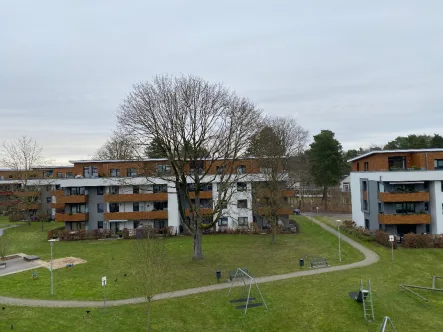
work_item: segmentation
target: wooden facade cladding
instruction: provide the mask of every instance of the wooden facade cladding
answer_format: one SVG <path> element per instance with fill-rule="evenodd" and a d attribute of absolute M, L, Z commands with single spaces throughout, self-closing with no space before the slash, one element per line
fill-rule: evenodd
<path fill-rule="evenodd" d="M 279 215 L 292 215 L 293 213 L 293 209 L 290 207 L 281 207 L 283 208 L 279 208 L 277 211 Z M 258 208 L 258 214 L 263 215 L 265 215 L 269 213 L 270 208 L 268 207 L 262 207 Z"/>
<path fill-rule="evenodd" d="M 201 215 L 212 215 L 214 212 L 212 208 L 200 208 L 200 211 Z M 190 216 L 191 214 L 191 213 L 190 209 L 185 209 L 185 216 Z"/>
<path fill-rule="evenodd" d="M 88 195 L 70 195 L 68 196 L 61 196 L 55 200 L 57 201 L 55 202 L 62 204 L 84 204 L 88 202 Z"/>
<path fill-rule="evenodd" d="M 36 191 L 16 191 L 15 193 L 14 191 L 14 196 L 19 197 L 38 197 L 40 196 L 40 192 Z"/>
<path fill-rule="evenodd" d="M 394 203 L 401 202 L 427 202 L 431 199 L 430 198 L 429 192 L 420 192 L 402 193 L 398 193 L 380 192 L 379 195 L 379 200 L 382 202 L 390 202 Z"/>
<path fill-rule="evenodd" d="M 60 213 L 56 213 L 55 217 L 55 221 L 60 222 L 81 222 L 88 221 L 89 214 L 87 213 L 78 213 L 72 214 Z"/>
<path fill-rule="evenodd" d="M 167 201 L 168 199 L 168 194 L 166 193 L 160 192 L 162 193 L 156 193 L 134 194 L 108 194 L 104 195 L 104 201 L 107 202 L 113 203 L 120 202 L 154 202 Z"/>
<path fill-rule="evenodd" d="M 378 218 L 378 222 L 381 224 L 430 224 L 431 220 L 431 216 L 428 214 L 397 214 L 393 215 L 389 214 L 379 214 Z"/>
<path fill-rule="evenodd" d="M 168 219 L 168 210 L 162 210 L 158 211 L 149 211 L 127 212 L 104 212 L 104 219 L 109 221 L 110 220 L 159 220 Z"/>
<path fill-rule="evenodd" d="M 212 196 L 212 191 L 200 191 L 200 196 L 199 194 L 200 199 L 212 199 L 213 195 Z M 195 192 L 189 192 L 189 197 L 192 199 L 196 198 L 195 197 Z"/>

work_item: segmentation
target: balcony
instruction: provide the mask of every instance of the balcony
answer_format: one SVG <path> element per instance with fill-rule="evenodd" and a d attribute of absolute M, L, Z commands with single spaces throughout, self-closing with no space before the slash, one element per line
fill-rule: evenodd
<path fill-rule="evenodd" d="M 285 197 L 295 197 L 295 191 L 293 190 L 284 190 L 283 195 Z"/>
<path fill-rule="evenodd" d="M 19 203 L 18 206 L 19 209 L 22 210 L 39 210 L 40 208 L 40 204 L 38 203 Z"/>
<path fill-rule="evenodd" d="M 127 212 L 105 212 L 104 215 L 104 219 L 107 220 L 143 220 L 164 219 L 168 219 L 168 211 L 166 210 L 162 210 L 158 211 L 149 211 Z"/>
<path fill-rule="evenodd" d="M 199 196 L 200 199 L 212 199 L 213 195 L 212 196 L 212 191 L 200 191 Z M 194 199 L 195 197 L 195 192 L 189 192 L 189 195 L 190 199 Z"/>
<path fill-rule="evenodd" d="M 200 208 L 200 211 L 201 215 L 212 215 L 213 213 L 213 209 L 211 208 Z M 190 209 L 186 209 L 185 212 L 185 216 L 190 216 L 191 214 L 191 213 Z"/>
<path fill-rule="evenodd" d="M 401 202 L 427 202 L 431 199 L 430 198 L 429 192 L 425 192 L 424 191 L 420 192 L 380 192 L 379 195 L 379 200 L 382 202 L 390 202 L 394 203 Z"/>
<path fill-rule="evenodd" d="M 61 203 L 57 202 L 56 203 L 52 203 L 50 204 L 51 208 L 56 209 L 64 209 L 65 205 L 65 203 Z"/>
<path fill-rule="evenodd" d="M 159 192 L 161 193 L 156 193 L 134 194 L 108 194 L 104 195 L 104 198 L 105 202 L 115 203 L 120 202 L 136 202 L 167 201 L 168 199 L 168 194 L 163 192 Z"/>
<path fill-rule="evenodd" d="M 81 222 L 88 221 L 89 214 L 87 213 L 76 213 L 72 214 L 62 213 L 56 213 L 55 217 L 55 221 L 60 222 Z"/>
<path fill-rule="evenodd" d="M 19 197 L 36 197 L 40 196 L 40 193 L 37 191 L 16 191 L 18 192 L 14 192 L 14 196 Z"/>
<path fill-rule="evenodd" d="M 379 214 L 378 218 L 378 222 L 381 224 L 430 224 L 431 220 L 431 216 L 428 214 Z"/>
<path fill-rule="evenodd" d="M 64 204 L 74 204 L 87 203 L 88 201 L 88 195 L 71 195 L 67 196 L 61 196 L 58 198 L 57 199 L 57 203 Z"/>

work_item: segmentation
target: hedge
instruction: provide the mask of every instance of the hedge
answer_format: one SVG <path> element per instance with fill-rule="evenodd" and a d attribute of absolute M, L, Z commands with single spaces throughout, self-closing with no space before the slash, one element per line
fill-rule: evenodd
<path fill-rule="evenodd" d="M 436 235 L 426 234 L 415 234 L 411 233 L 404 235 L 403 240 L 403 247 L 406 248 L 443 248 L 443 234 Z"/>
<path fill-rule="evenodd" d="M 392 243 L 389 240 L 389 234 L 381 230 L 377 230 L 376 233 L 375 238 L 376 242 L 386 247 L 390 248 L 392 247 Z M 398 246 L 396 241 L 393 242 L 394 246 L 394 249 L 397 249 Z"/>

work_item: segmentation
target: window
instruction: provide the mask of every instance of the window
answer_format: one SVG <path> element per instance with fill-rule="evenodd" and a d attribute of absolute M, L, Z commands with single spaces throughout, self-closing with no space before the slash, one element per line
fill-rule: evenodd
<path fill-rule="evenodd" d="M 365 228 L 368 229 L 370 228 L 370 224 L 368 219 L 365 219 Z"/>
<path fill-rule="evenodd" d="M 428 212 L 429 208 L 429 203 L 427 202 L 424 203 L 424 208 L 425 212 Z"/>
<path fill-rule="evenodd" d="M 93 166 L 92 169 L 92 177 L 98 177 L 98 168 L 95 166 Z"/>
<path fill-rule="evenodd" d="M 98 203 L 97 206 L 97 213 L 103 213 L 104 211 L 104 203 Z"/>
<path fill-rule="evenodd" d="M 228 226 L 228 218 L 226 217 L 221 217 L 218 222 L 218 226 Z"/>
<path fill-rule="evenodd" d="M 120 177 L 120 169 L 111 169 L 110 172 L 110 176 L 113 177 Z"/>
<path fill-rule="evenodd" d="M 434 160 L 434 166 L 435 170 L 443 170 L 443 159 L 438 159 Z"/>
<path fill-rule="evenodd" d="M 52 198 L 50 197 L 46 197 L 46 201 L 47 203 L 51 203 Z"/>
<path fill-rule="evenodd" d="M 431 233 L 430 228 L 430 224 L 426 224 L 426 232 L 427 234 Z"/>
<path fill-rule="evenodd" d="M 238 226 L 248 226 L 248 217 L 239 217 L 238 220 Z"/>
<path fill-rule="evenodd" d="M 139 186 L 133 186 L 133 194 L 139 194 L 140 191 Z"/>
<path fill-rule="evenodd" d="M 57 172 L 57 178 L 64 178 L 65 177 L 63 172 Z"/>
<path fill-rule="evenodd" d="M 390 171 L 401 170 L 407 169 L 406 168 L 406 158 L 403 156 L 399 157 L 388 157 L 388 166 Z"/>
<path fill-rule="evenodd" d="M 167 192 L 167 185 L 165 184 L 157 184 L 153 185 L 153 191 L 154 193 L 163 192 Z"/>
<path fill-rule="evenodd" d="M 359 162 L 357 162 L 356 167 L 356 168 L 358 172 L 360 167 L 359 166 Z"/>
<path fill-rule="evenodd" d="M 52 190 L 52 186 L 51 185 L 47 185 L 46 187 L 46 191 L 51 191 Z"/>
<path fill-rule="evenodd" d="M 154 202 L 153 204 L 154 210 L 160 211 L 163 210 L 167 210 L 168 208 L 168 202 Z"/>
<path fill-rule="evenodd" d="M 363 210 L 367 211 L 368 209 L 368 204 L 367 200 L 363 200 Z"/>
<path fill-rule="evenodd" d="M 53 170 L 47 170 L 43 171 L 43 177 L 48 178 L 53 176 Z M 12 176 L 11 177 L 12 179 Z"/>
<path fill-rule="evenodd" d="M 85 195 L 85 187 L 72 187 L 68 189 L 68 195 Z"/>
<path fill-rule="evenodd" d="M 246 191 L 247 189 L 247 183 L 241 182 L 237 182 L 237 191 Z"/>
<path fill-rule="evenodd" d="M 110 194 L 119 194 L 119 187 L 117 186 L 112 186 L 108 189 L 110 189 Z"/>
<path fill-rule="evenodd" d="M 262 167 L 260 169 L 260 173 L 267 174 L 273 173 L 272 172 L 272 168 L 268 168 Z"/>
<path fill-rule="evenodd" d="M 134 168 L 127 168 L 127 177 L 136 177 L 137 175 L 136 169 Z"/>
<path fill-rule="evenodd" d="M 382 212 L 383 212 L 382 209 L 382 202 L 381 204 L 379 201 L 378 206 L 379 213 Z"/>
<path fill-rule="evenodd" d="M 343 186 L 343 191 L 345 192 L 349 192 L 350 190 L 350 185 L 348 183 L 344 183 Z"/>
<path fill-rule="evenodd" d="M 369 170 L 369 162 L 364 162 L 364 170 L 367 171 Z"/>
<path fill-rule="evenodd" d="M 139 210 L 139 203 L 138 202 L 134 202 L 133 205 L 133 210 L 134 212 L 138 212 Z"/>
<path fill-rule="evenodd" d="M 97 224 L 97 228 L 99 229 L 103 229 L 103 221 L 98 221 Z"/>
<path fill-rule="evenodd" d="M 227 201 L 225 200 L 220 200 L 220 209 L 227 209 Z"/>
<path fill-rule="evenodd" d="M 167 227 L 167 220 L 154 220 L 154 228 L 157 229 L 163 229 Z"/>
<path fill-rule="evenodd" d="M 73 173 L 71 172 L 67 172 L 66 174 L 66 178 L 73 178 Z"/>
<path fill-rule="evenodd" d="M 197 174 L 201 174 L 203 173 L 203 169 L 204 165 L 202 161 L 194 161 L 190 163 L 190 175 Z"/>
<path fill-rule="evenodd" d="M 216 173 L 218 174 L 222 174 L 224 171 L 224 167 L 222 166 L 216 166 Z"/>
<path fill-rule="evenodd" d="M 245 174 L 246 172 L 246 166 L 244 165 L 239 165 L 237 168 L 237 173 L 240 174 Z"/>
<path fill-rule="evenodd" d="M 90 168 L 91 167 L 87 166 L 82 167 L 84 168 L 84 176 L 85 178 L 89 178 L 90 176 Z"/>
<path fill-rule="evenodd" d="M 240 208 L 245 208 L 249 207 L 247 205 L 247 200 L 238 200 L 237 203 L 237 207 Z"/>
<path fill-rule="evenodd" d="M 361 182 L 362 186 L 362 191 L 367 191 L 367 181 L 363 181 Z"/>
<path fill-rule="evenodd" d="M 119 204 L 117 203 L 111 203 L 110 202 L 109 207 L 110 212 L 119 212 Z"/>
<path fill-rule="evenodd" d="M 379 224 L 379 230 L 382 230 L 383 228 L 383 224 Z"/>
<path fill-rule="evenodd" d="M 104 193 L 104 187 L 100 186 L 101 187 L 97 187 L 97 195 L 103 195 Z"/>
<path fill-rule="evenodd" d="M 156 172 L 159 173 L 169 173 L 170 171 L 170 166 L 168 165 L 163 164 L 159 164 L 157 165 L 156 166 Z"/>
<path fill-rule="evenodd" d="M 395 213 L 401 214 L 406 213 L 415 213 L 415 204 L 413 203 L 397 203 L 394 205 L 394 209 Z"/>

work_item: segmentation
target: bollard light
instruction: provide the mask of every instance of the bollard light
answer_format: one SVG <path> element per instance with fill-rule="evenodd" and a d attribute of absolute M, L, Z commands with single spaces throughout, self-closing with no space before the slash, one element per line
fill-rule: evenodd
<path fill-rule="evenodd" d="M 303 268 L 304 264 L 304 259 L 302 258 L 300 258 L 299 265 L 300 263 L 300 268 Z"/>

